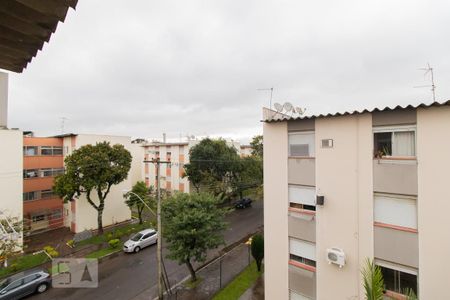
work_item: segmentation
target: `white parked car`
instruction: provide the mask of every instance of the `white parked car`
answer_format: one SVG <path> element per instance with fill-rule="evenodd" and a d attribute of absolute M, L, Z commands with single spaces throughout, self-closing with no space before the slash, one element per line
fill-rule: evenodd
<path fill-rule="evenodd" d="M 138 252 L 142 249 L 146 247 L 154 244 L 157 242 L 158 236 L 157 232 L 153 229 L 146 229 L 137 233 L 124 243 L 123 250 L 125 252 Z"/>

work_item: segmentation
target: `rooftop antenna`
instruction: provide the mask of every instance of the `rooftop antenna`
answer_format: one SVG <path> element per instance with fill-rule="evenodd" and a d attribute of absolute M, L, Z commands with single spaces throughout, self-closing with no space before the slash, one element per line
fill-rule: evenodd
<path fill-rule="evenodd" d="M 261 91 L 270 91 L 270 97 L 269 108 L 272 109 L 272 102 L 273 92 L 274 88 L 272 87 L 270 88 L 261 88 L 256 90 Z"/>
<path fill-rule="evenodd" d="M 61 118 L 61 134 L 64 134 L 65 126 L 65 121 L 69 119 L 65 117 L 61 117 L 60 120 Z"/>
<path fill-rule="evenodd" d="M 429 65 L 431 64 L 427 63 L 427 67 L 423 68 L 419 68 L 419 70 L 425 71 L 424 76 L 425 77 L 429 72 L 431 75 L 431 85 L 429 85 L 415 86 L 415 88 L 431 87 L 432 94 L 434 103 L 436 100 L 435 92 L 436 88 L 434 81 L 434 77 L 433 68 Z"/>

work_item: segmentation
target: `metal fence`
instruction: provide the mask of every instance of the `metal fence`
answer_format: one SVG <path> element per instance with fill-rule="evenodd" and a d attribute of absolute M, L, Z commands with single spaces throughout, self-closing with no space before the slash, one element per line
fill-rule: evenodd
<path fill-rule="evenodd" d="M 241 243 L 225 254 L 203 267 L 197 271 L 197 277 L 200 278 L 200 282 L 194 287 L 189 287 L 186 283 L 179 286 L 172 290 L 172 294 L 167 296 L 167 299 L 173 300 L 177 299 L 193 299 L 197 300 L 210 299 L 220 290 L 228 284 L 254 260 L 250 252 L 250 246 L 244 243 Z"/>

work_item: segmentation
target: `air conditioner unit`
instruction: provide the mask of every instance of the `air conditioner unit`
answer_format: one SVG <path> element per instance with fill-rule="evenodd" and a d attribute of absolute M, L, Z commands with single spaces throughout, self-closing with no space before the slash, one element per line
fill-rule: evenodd
<path fill-rule="evenodd" d="M 330 265 L 332 263 L 338 265 L 340 269 L 341 268 L 345 265 L 345 254 L 342 249 L 333 247 L 326 250 L 327 252 L 327 260 Z"/>

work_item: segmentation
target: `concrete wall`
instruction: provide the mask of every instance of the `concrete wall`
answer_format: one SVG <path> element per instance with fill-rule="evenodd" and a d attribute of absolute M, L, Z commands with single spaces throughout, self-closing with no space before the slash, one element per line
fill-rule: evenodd
<path fill-rule="evenodd" d="M 23 218 L 23 196 L 22 192 L 23 184 L 23 162 L 22 158 L 23 148 L 23 142 L 22 131 L 14 130 L 0 129 L 0 190 L 2 191 L 2 195 L 0 199 L 1 204 L 0 209 L 6 217 L 18 217 L 21 221 Z"/>
<path fill-rule="evenodd" d="M 278 123 L 264 123 L 263 127 L 264 135 L 264 222 L 265 248 L 265 299 L 289 299 L 288 280 L 288 261 L 289 257 L 288 234 L 288 220 L 287 216 L 288 212 L 288 164 L 287 160 L 288 148 L 287 122 L 282 122 Z"/>
<path fill-rule="evenodd" d="M 316 119 L 315 127 L 316 143 L 316 186 L 318 194 L 325 196 L 325 203 L 323 207 L 318 207 L 316 213 L 316 224 L 317 240 L 316 244 L 317 270 L 317 299 L 323 300 L 332 299 L 352 299 L 363 298 L 360 270 L 366 257 L 373 258 L 373 221 L 372 156 L 373 148 L 372 125 L 372 118 L 370 114 L 358 115 Z M 346 254 L 346 265 L 341 269 L 335 265 L 329 265 L 326 260 L 326 248 L 337 247 L 342 249 Z M 334 139 L 334 148 L 321 148 L 321 139 Z"/>
<path fill-rule="evenodd" d="M 112 187 L 105 201 L 105 207 L 103 213 L 103 226 L 108 226 L 131 219 L 131 212 L 127 205 L 124 203 L 123 192 L 125 190 L 131 190 L 131 177 L 129 173 L 129 177 L 119 184 Z M 74 212 L 71 213 L 76 225 L 75 226 L 75 232 L 81 232 L 85 230 L 97 229 L 97 211 L 87 202 L 85 194 L 80 197 L 81 198 L 75 200 L 75 207 Z M 94 145 L 97 143 L 105 141 L 110 142 L 111 145 L 118 144 L 124 145 L 126 149 L 130 151 L 131 147 L 131 141 L 130 137 L 93 135 L 82 134 L 76 136 L 75 147 L 77 149 L 84 145 L 90 144 Z M 92 197 L 93 201 L 98 205 L 98 199 L 94 194 Z M 72 143 L 72 140 L 67 139 L 67 144 Z"/>
<path fill-rule="evenodd" d="M 375 226 L 374 229 L 374 255 L 375 257 L 386 261 L 393 262 L 415 268 L 419 267 L 418 263 L 419 259 L 418 234 L 414 232 L 408 232 L 394 229 Z"/>
<path fill-rule="evenodd" d="M 292 184 L 296 184 L 310 186 L 315 186 L 315 158 L 294 158 L 292 157 L 288 159 L 288 183 Z"/>
<path fill-rule="evenodd" d="M 450 141 L 449 137 L 450 121 L 450 106 L 445 107 L 421 108 L 417 110 L 417 146 L 418 172 L 418 220 L 419 242 L 419 299 L 431 299 L 440 300 L 448 299 L 448 290 L 450 263 L 448 258 L 450 251 L 450 220 L 449 216 L 450 206 L 449 172 L 450 168 Z"/>
<path fill-rule="evenodd" d="M 0 128 L 3 127 L 7 127 L 7 123 L 8 103 L 8 74 L 3 72 L 0 72 Z"/>
<path fill-rule="evenodd" d="M 316 239 L 316 226 L 314 218 L 312 219 L 303 219 L 295 216 L 294 217 L 295 213 L 290 213 L 293 214 L 288 217 L 288 230 L 289 236 L 315 243 Z"/>
<path fill-rule="evenodd" d="M 144 147 L 140 144 L 131 144 L 128 146 L 130 146 L 129 150 L 131 153 L 133 158 L 130 173 L 130 177 L 131 183 L 133 186 L 136 182 L 141 181 L 145 181 L 144 178 Z"/>
<path fill-rule="evenodd" d="M 297 293 L 307 297 L 311 299 L 315 299 L 316 295 L 316 273 L 306 270 L 293 266 L 289 266 L 289 289 Z M 275 299 L 281 299 L 280 297 Z M 265 299 L 270 299 L 269 297 Z"/>
<path fill-rule="evenodd" d="M 373 188 L 375 192 L 409 195 L 417 195 L 417 160 L 396 161 L 392 161 L 381 159 L 374 159 L 373 162 L 374 179 Z"/>

